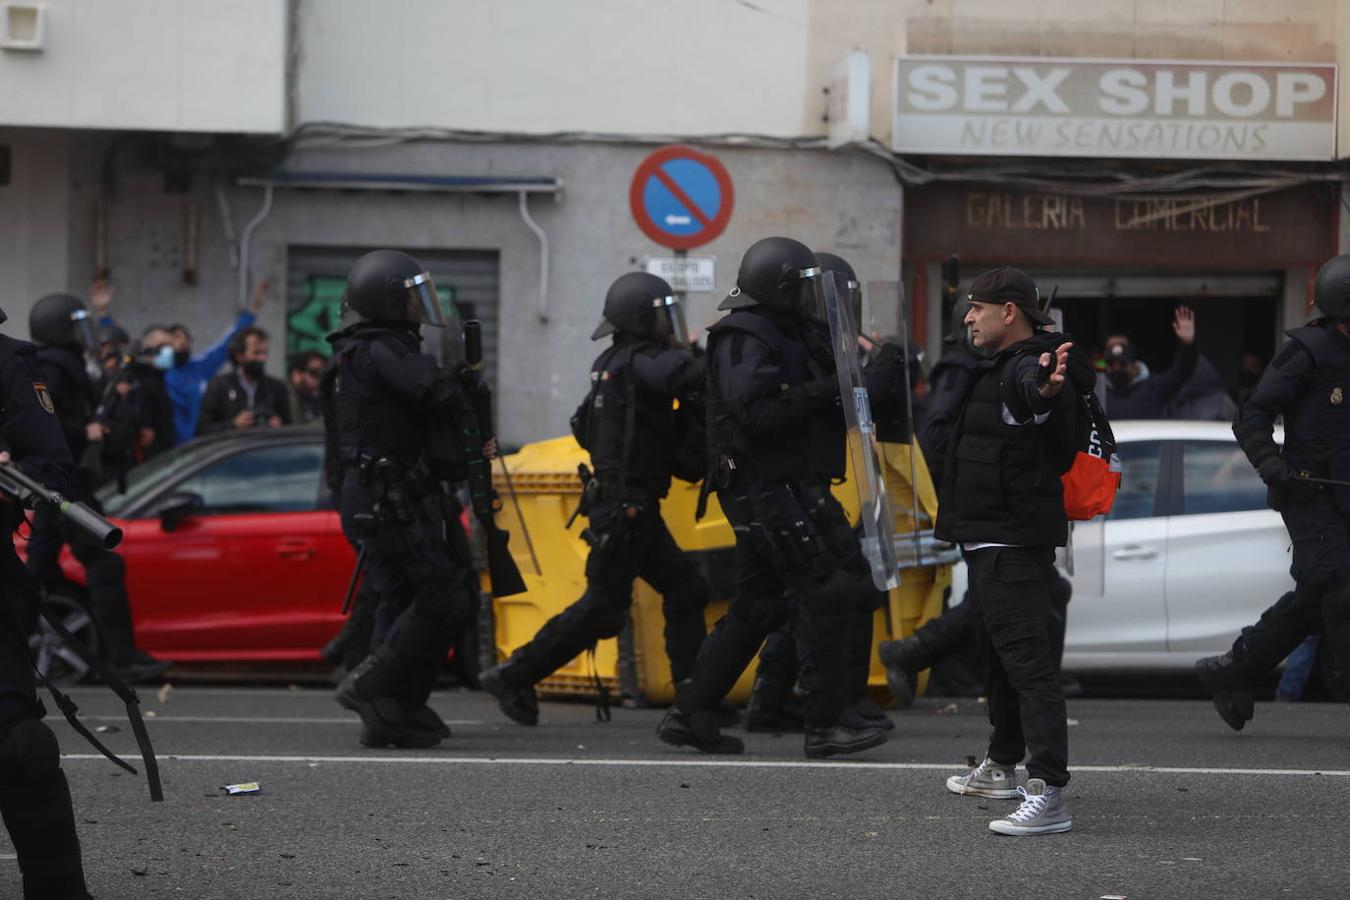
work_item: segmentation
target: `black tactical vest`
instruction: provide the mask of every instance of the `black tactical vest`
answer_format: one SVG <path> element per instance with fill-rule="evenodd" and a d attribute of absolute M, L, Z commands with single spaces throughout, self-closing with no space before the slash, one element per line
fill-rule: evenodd
<path fill-rule="evenodd" d="M 1350 481 L 1350 339 L 1335 332 L 1335 324 L 1325 321 L 1287 331 L 1287 335 L 1308 351 L 1317 365 L 1309 376 L 1299 397 L 1284 412 L 1285 441 L 1282 456 L 1292 466 L 1306 468 L 1321 476 Z"/>
<path fill-rule="evenodd" d="M 632 370 L 635 355 L 663 353 L 661 346 L 645 342 L 620 342 L 606 349 L 594 362 L 591 370 L 592 390 L 589 396 L 588 446 L 595 472 L 608 496 L 629 500 L 659 499 L 667 495 L 670 486 L 676 422 L 672 399 L 643 388 Z"/>
<path fill-rule="evenodd" d="M 338 352 L 333 385 L 332 405 L 336 413 L 336 442 L 339 456 L 344 464 L 355 464 L 363 456 L 375 459 L 386 457 L 410 468 L 418 463 L 429 440 L 430 417 L 418 402 L 394 390 L 383 381 L 371 356 L 372 344 L 382 342 L 402 358 L 420 353 L 417 335 L 403 330 L 374 327 L 354 328 Z"/>
<path fill-rule="evenodd" d="M 812 358 L 806 340 L 814 340 L 828 349 L 828 336 L 820 334 L 798 334 L 797 329 L 748 309 L 730 313 L 709 329 L 710 378 L 716 387 L 708 393 L 709 451 L 733 458 L 739 466 L 753 471 L 760 479 L 778 481 L 834 479 L 844 476 L 847 456 L 846 429 L 841 410 L 833 406 L 804 422 L 774 434 L 748 435 L 734 422 L 724 396 L 740 397 L 746 388 L 724 382 L 731 374 L 716 372 L 714 345 L 739 333 L 751 335 L 768 346 L 780 372 L 781 383 L 774 388 L 783 391 L 834 373 L 823 361 Z"/>
<path fill-rule="evenodd" d="M 1012 360 L 1025 353 L 1053 350 L 1064 338 L 1054 333 L 1025 340 L 977 364 L 965 404 L 951 434 L 939 492 L 939 513 L 935 536 L 953 543 L 997 543 L 1025 546 L 1061 546 L 1067 541 L 1067 521 L 1063 506 L 1062 475 L 1071 456 L 1074 399 L 1068 387 L 1060 396 L 1050 422 L 1045 425 L 1011 425 L 1004 419 L 1003 382 Z"/>
<path fill-rule="evenodd" d="M 92 385 L 84 366 L 82 353 L 64 346 L 38 345 L 36 351 L 39 369 L 47 380 L 47 388 L 72 455 L 78 460 L 88 442 L 86 428 L 93 416 Z"/>

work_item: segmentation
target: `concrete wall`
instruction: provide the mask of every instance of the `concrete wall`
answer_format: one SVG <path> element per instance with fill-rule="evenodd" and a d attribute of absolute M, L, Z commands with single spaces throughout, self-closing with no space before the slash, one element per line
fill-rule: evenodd
<path fill-rule="evenodd" d="M 44 294 L 63 290 L 67 288 L 69 243 L 68 224 L 70 137 L 67 133 L 0 129 L 0 143 L 11 147 L 11 183 L 0 188 L 0 306 L 9 316 L 9 323 L 3 326 L 6 333 L 26 337 L 28 312 L 33 302 Z"/>
<path fill-rule="evenodd" d="M 717 0 L 682 0 L 678 3 L 590 0 L 580 4 L 545 0 L 303 0 L 299 13 L 300 55 L 298 103 L 299 121 L 332 121 L 382 127 L 420 126 L 528 133 L 590 131 L 629 134 L 708 134 L 735 132 L 791 136 L 801 133 L 808 0 L 761 0 L 751 5 Z"/>
<path fill-rule="evenodd" d="M 499 429 L 505 442 L 514 443 L 561 434 L 585 386 L 585 372 L 601 345 L 589 341 L 608 285 L 620 274 L 640 267 L 646 256 L 671 254 L 641 235 L 628 210 L 627 193 L 631 173 L 652 147 L 643 145 L 539 144 L 472 145 L 420 143 L 365 150 L 311 150 L 298 153 L 285 164 L 296 169 L 556 176 L 565 184 L 560 198 L 534 197 L 529 209 L 550 238 L 549 321 L 538 317 L 539 265 L 538 242 L 520 219 L 515 195 L 486 196 L 369 192 L 277 191 L 273 213 L 255 233 L 252 272 L 277 286 L 261 324 L 279 338 L 284 334 L 284 294 L 288 246 L 397 247 L 415 253 L 420 249 L 496 250 L 500 261 Z M 729 170 L 736 188 L 736 209 L 727 232 L 710 245 L 691 251 L 717 260 L 717 293 L 690 295 L 690 324 L 698 327 L 716 320 L 715 306 L 733 285 L 740 256 L 752 241 L 774 233 L 793 236 L 816 248 L 840 251 L 868 280 L 895 279 L 899 265 L 901 193 L 887 166 L 865 153 L 744 149 L 714 149 Z M 211 179 L 199 174 L 188 194 L 165 194 L 163 179 L 129 153 L 119 155 L 112 200 L 108 202 L 108 263 L 117 292 L 115 315 L 135 335 L 152 322 L 184 321 L 203 343 L 218 334 L 235 316 L 237 279 Z M 12 334 L 26 336 L 26 309 L 39 293 L 68 286 L 82 295 L 95 271 L 95 205 L 102 192 L 101 168 L 109 136 L 79 143 L 71 150 L 67 195 L 57 218 L 42 234 L 68 234 L 68 243 L 52 242 L 43 251 L 64 256 L 48 280 L 14 300 Z M 185 219 L 190 204 L 198 209 L 197 286 L 183 283 Z M 225 192 L 238 230 L 259 208 L 261 190 L 230 186 Z M 280 353 L 274 353 L 271 370 L 280 372 Z M 64 181 L 58 170 L 48 183 Z"/>
<path fill-rule="evenodd" d="M 280 132 L 285 128 L 287 0 L 41 0 L 47 15 L 45 47 L 39 51 L 0 49 L 0 124 L 84 128 L 154 129 L 178 131 Z"/>

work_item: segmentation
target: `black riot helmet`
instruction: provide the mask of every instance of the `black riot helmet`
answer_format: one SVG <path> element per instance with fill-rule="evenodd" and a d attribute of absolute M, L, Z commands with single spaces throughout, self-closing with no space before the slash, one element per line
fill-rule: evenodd
<path fill-rule="evenodd" d="M 431 276 L 418 261 L 408 254 L 394 250 L 377 250 L 359 258 L 349 272 L 345 297 L 350 309 L 366 321 L 393 324 L 426 324 L 442 328 L 447 324 Z"/>
<path fill-rule="evenodd" d="M 807 246 L 793 239 L 782 237 L 769 237 L 754 243 L 742 257 L 735 287 L 718 308 L 726 311 L 758 306 L 792 311 L 813 316 L 824 306 L 821 302 L 822 271 L 816 256 Z"/>
<path fill-rule="evenodd" d="M 816 252 L 815 256 L 823 272 L 827 275 L 835 274 L 841 277 L 847 285 L 853 324 L 860 334 L 865 332 L 863 317 L 863 299 L 862 288 L 855 271 L 847 261 L 838 255 L 827 252 Z"/>
<path fill-rule="evenodd" d="M 1316 276 L 1314 302 L 1319 311 L 1327 318 L 1337 322 L 1350 322 L 1350 254 L 1342 254 L 1332 258 L 1322 265 Z"/>
<path fill-rule="evenodd" d="M 645 272 L 633 272 L 621 276 L 612 284 L 606 294 L 601 321 L 592 334 L 592 341 L 617 333 L 637 338 L 652 338 L 664 341 L 673 339 L 684 343 L 688 333 L 681 305 L 670 284 L 658 276 Z"/>
<path fill-rule="evenodd" d="M 961 344 L 971 348 L 969 337 L 969 327 L 964 323 L 971 307 L 969 299 L 965 297 L 958 297 L 953 306 L 951 317 L 951 325 L 950 330 L 944 338 L 944 344 Z"/>
<path fill-rule="evenodd" d="M 91 318 L 83 302 L 73 295 L 58 293 L 44 296 L 35 303 L 30 313 L 30 334 L 34 342 L 47 345 L 70 347 L 82 350 L 92 350 L 97 346 Z"/>

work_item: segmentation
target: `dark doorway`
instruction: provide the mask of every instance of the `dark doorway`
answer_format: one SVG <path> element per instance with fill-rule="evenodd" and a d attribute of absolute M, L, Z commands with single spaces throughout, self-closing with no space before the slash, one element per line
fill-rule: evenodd
<path fill-rule="evenodd" d="M 1099 355 L 1108 336 L 1126 335 L 1135 346 L 1140 358 L 1156 373 L 1171 366 L 1176 344 L 1172 326 L 1174 311 L 1180 305 L 1188 306 L 1195 312 L 1198 349 L 1214 366 L 1230 392 L 1237 388 L 1239 362 L 1244 353 L 1256 353 L 1266 363 L 1272 357 L 1275 346 L 1279 301 L 1274 297 L 1200 297 L 1094 298 L 1082 297 L 1056 300 L 1063 313 L 1065 330 L 1085 345 L 1094 358 Z"/>

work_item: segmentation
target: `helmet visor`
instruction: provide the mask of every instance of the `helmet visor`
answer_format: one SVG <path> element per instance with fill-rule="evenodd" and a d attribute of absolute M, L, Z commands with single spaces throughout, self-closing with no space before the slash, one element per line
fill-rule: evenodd
<path fill-rule="evenodd" d="M 824 288 L 823 270 L 817 266 L 788 273 L 785 279 L 785 296 L 791 299 L 795 309 L 802 315 L 821 321 L 828 321 L 828 316 Z"/>
<path fill-rule="evenodd" d="M 656 297 L 651 303 L 654 309 L 653 336 L 660 340 L 681 344 L 686 344 L 690 338 L 683 305 L 678 297 L 674 296 Z"/>
<path fill-rule="evenodd" d="M 89 352 L 96 352 L 98 347 L 98 341 L 94 330 L 93 323 L 88 311 L 84 309 L 78 309 L 71 313 L 70 317 L 72 324 L 72 332 L 76 340 Z"/>
<path fill-rule="evenodd" d="M 403 286 L 407 294 L 406 316 L 408 321 L 439 327 L 446 327 L 447 320 L 440 303 L 432 277 L 428 272 L 424 271 L 404 280 Z"/>

